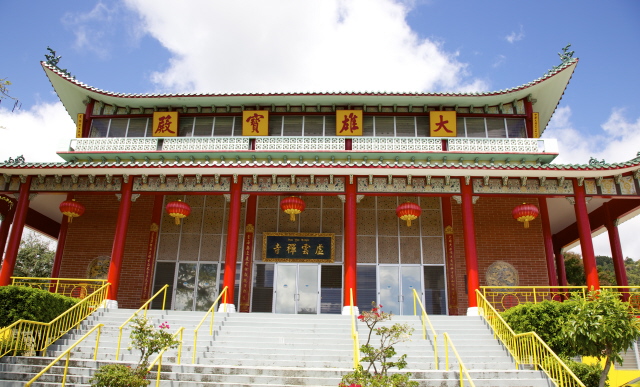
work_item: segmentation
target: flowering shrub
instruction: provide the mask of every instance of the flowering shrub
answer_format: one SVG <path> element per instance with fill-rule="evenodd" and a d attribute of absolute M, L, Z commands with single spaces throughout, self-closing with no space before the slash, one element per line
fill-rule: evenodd
<path fill-rule="evenodd" d="M 361 364 L 352 372 L 344 376 L 339 387 L 413 387 L 418 386 L 418 382 L 409 380 L 411 373 L 398 374 L 398 373 L 388 374 L 388 370 L 392 368 L 402 369 L 406 367 L 406 354 L 401 355 L 395 362 L 390 359 L 397 354 L 393 345 L 409 340 L 414 330 L 407 324 L 395 324 L 391 326 L 375 327 L 379 322 L 391 320 L 392 314 L 381 311 L 383 306 L 372 303 L 372 309 L 359 315 L 358 319 L 366 324 L 369 329 L 366 343 L 361 346 L 360 351 L 365 355 L 360 361 L 367 364 L 366 370 Z M 378 347 L 371 344 L 373 333 L 381 338 Z"/>

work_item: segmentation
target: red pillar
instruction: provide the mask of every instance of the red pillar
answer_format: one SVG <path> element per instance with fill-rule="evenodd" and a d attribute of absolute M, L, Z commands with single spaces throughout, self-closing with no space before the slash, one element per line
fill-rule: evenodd
<path fill-rule="evenodd" d="M 14 216 L 16 207 L 16 203 L 13 199 L 3 196 L 0 199 L 4 200 L 0 204 L 5 203 L 6 211 L 5 211 L 3 220 L 0 223 L 0 261 L 1 263 L 4 254 L 8 236 Z"/>
<path fill-rule="evenodd" d="M 472 186 L 461 181 L 461 192 L 462 196 L 461 203 L 465 256 L 467 279 L 468 303 L 468 308 L 477 308 L 477 300 L 475 291 L 479 288 L 478 261 L 477 255 L 475 231 L 472 196 L 473 194 Z M 468 314 L 478 314 L 472 310 L 468 310 Z"/>
<path fill-rule="evenodd" d="M 109 291 L 108 300 L 117 301 L 122 262 L 123 258 L 131 206 L 132 188 L 133 178 L 131 175 L 127 183 L 122 182 L 121 196 L 115 233 L 112 250 L 111 259 L 108 275 L 108 281 L 111 285 Z"/>
<path fill-rule="evenodd" d="M 609 203 L 604 203 L 605 217 L 605 226 L 607 229 L 612 255 L 616 280 L 616 284 L 619 286 L 627 286 L 628 283 L 622 250 L 617 226 L 610 211 Z"/>
<path fill-rule="evenodd" d="M 236 181 L 231 184 L 230 203 L 227 233 L 223 287 L 227 287 L 226 297 L 223 301 L 224 305 L 220 305 L 220 310 L 224 310 L 226 304 L 226 312 L 235 312 L 234 296 L 238 243 L 241 211 L 241 197 L 242 177 L 238 176 Z"/>
<path fill-rule="evenodd" d="M 591 233 L 591 229 L 586 204 L 586 196 L 584 186 L 580 186 L 575 179 L 573 183 L 575 195 L 575 203 L 574 207 L 575 211 L 578 230 L 587 286 L 590 289 L 598 290 L 600 288 Z"/>
<path fill-rule="evenodd" d="M 27 176 L 25 182 L 20 185 L 19 197 L 14 216 L 13 223 L 10 233 L 5 255 L 0 272 L 0 286 L 10 285 L 20 245 L 20 243 L 29 207 L 29 199 L 31 180 L 31 176 Z"/>
<path fill-rule="evenodd" d="M 343 314 L 351 314 L 350 305 L 351 289 L 353 289 L 354 308 L 357 306 L 357 229 L 356 184 L 354 179 L 353 183 L 347 183 L 345 190 L 344 215 L 344 236 L 343 240 L 344 246 L 344 287 Z"/>
<path fill-rule="evenodd" d="M 554 258 L 554 253 L 552 237 L 547 202 L 546 198 L 539 198 L 539 202 L 541 215 L 542 227 L 544 242 L 546 259 L 549 282 L 549 286 L 556 286 L 558 285 L 556 269 Z"/>
<path fill-rule="evenodd" d="M 53 278 L 59 278 L 60 271 L 62 258 L 64 250 L 69 222 L 67 217 L 63 215 L 59 233 L 58 238 L 56 252 L 53 265 L 51 276 Z M 73 200 L 73 195 L 68 193 L 66 200 Z"/>
<path fill-rule="evenodd" d="M 566 276 L 566 271 L 564 261 L 564 257 L 562 253 L 562 249 L 560 248 L 556 248 L 555 250 L 556 266 L 557 264 L 558 276 L 559 284 L 564 286 L 568 285 L 567 279 Z"/>

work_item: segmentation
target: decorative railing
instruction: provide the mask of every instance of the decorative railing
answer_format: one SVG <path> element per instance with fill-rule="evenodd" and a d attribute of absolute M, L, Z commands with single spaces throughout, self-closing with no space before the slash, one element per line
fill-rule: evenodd
<path fill-rule="evenodd" d="M 173 138 L 164 138 L 162 145 L 162 151 L 228 151 L 249 150 L 249 137 L 175 137 Z"/>
<path fill-rule="evenodd" d="M 158 147 L 158 138 L 78 138 L 78 139 L 71 140 L 70 150 L 77 152 L 91 152 L 114 151 L 128 152 L 145 151 L 156 151 Z"/>
<path fill-rule="evenodd" d="M 192 359 L 192 363 L 195 364 L 196 360 L 197 346 L 198 332 L 202 325 L 207 320 L 209 315 L 210 315 L 209 335 L 212 336 L 213 334 L 213 330 L 215 311 L 216 308 L 219 304 L 220 300 L 224 298 L 223 308 L 226 313 L 227 304 L 227 300 L 228 288 L 225 286 L 220 294 L 216 299 L 205 315 L 197 326 L 194 330 L 194 341 Z"/>
<path fill-rule="evenodd" d="M 435 330 L 431 322 L 419 296 L 416 290 L 413 288 L 414 312 L 414 316 L 417 315 L 417 307 L 419 304 L 421 311 L 421 318 L 423 339 L 426 340 L 427 338 L 427 325 L 431 333 L 432 341 L 432 345 L 434 349 L 434 356 L 435 370 L 439 369 L 438 347 L 437 340 L 437 335 Z"/>
<path fill-rule="evenodd" d="M 475 384 L 471 378 L 469 373 L 467 369 L 464 365 L 462 360 L 447 332 L 443 333 L 445 349 L 445 370 L 448 371 L 450 370 L 449 354 L 449 346 L 451 349 L 458 362 L 460 387 L 463 387 L 465 384 L 465 379 L 471 387 L 475 387 Z"/>
<path fill-rule="evenodd" d="M 522 334 L 516 334 L 498 312 L 484 296 L 480 290 L 476 290 L 476 294 L 479 312 L 494 332 L 494 334 L 503 344 L 516 361 L 516 370 L 521 365 L 531 365 L 536 369 L 542 369 L 552 381 L 559 387 L 586 387 L 558 356 L 539 337 L 535 332 L 531 332 Z"/>
<path fill-rule="evenodd" d="M 255 139 L 255 150 L 260 151 L 264 151 L 268 150 L 275 151 L 341 151 L 346 150 L 344 137 L 275 137 L 260 137 Z"/>
<path fill-rule="evenodd" d="M 454 152 L 478 152 L 483 153 L 487 152 L 492 153 L 535 153 L 545 151 L 539 149 L 539 139 L 533 139 L 518 138 L 514 139 L 491 138 L 448 138 L 447 150 Z"/>
<path fill-rule="evenodd" d="M 108 282 L 86 297 L 62 314 L 50 322 L 46 323 L 24 320 L 19 320 L 15 322 L 7 327 L 0 329 L 0 337 L 5 339 L 0 341 L 0 357 L 4 356 L 9 353 L 13 353 L 14 356 L 19 353 L 31 354 L 45 350 L 58 339 L 75 327 L 83 320 L 95 311 L 104 301 L 107 295 L 108 289 L 110 284 Z"/>
<path fill-rule="evenodd" d="M 162 361 L 164 353 L 169 349 L 168 345 L 167 347 L 162 348 L 162 349 L 157 356 L 154 361 L 152 361 L 147 369 L 149 373 L 152 369 L 157 362 L 156 387 L 160 387 L 160 380 L 162 365 Z M 179 345 L 177 357 L 177 364 L 181 364 L 181 356 L 183 344 L 183 339 L 184 327 L 180 327 L 177 332 L 172 335 L 174 339 L 178 336 Z"/>
<path fill-rule="evenodd" d="M 441 138 L 422 138 L 400 137 L 356 137 L 352 139 L 352 149 L 359 151 L 395 151 L 418 152 L 437 152 L 443 150 L 442 142 L 443 142 Z"/>
<path fill-rule="evenodd" d="M 46 278 L 24 277 L 12 277 L 12 285 L 17 286 L 22 286 L 36 288 L 56 293 L 75 298 L 84 298 L 89 294 L 91 294 L 106 284 L 108 280 L 96 279 L 85 279 L 63 278 Z"/>
<path fill-rule="evenodd" d="M 350 309 L 351 331 L 351 335 L 353 343 L 353 366 L 355 370 L 360 363 L 360 359 L 359 338 L 358 333 L 356 327 L 356 318 L 354 310 L 354 303 L 353 288 L 350 288 Z"/>
<path fill-rule="evenodd" d="M 64 387 L 66 382 L 66 379 L 68 372 L 71 351 L 78 345 L 88 337 L 95 331 L 97 330 L 96 339 L 96 343 L 94 349 L 93 360 L 95 361 L 97 358 L 97 352 L 98 352 L 101 329 L 105 324 L 98 324 L 90 330 L 55 359 L 47 366 L 43 370 L 33 377 L 30 381 L 25 384 L 25 387 L 29 387 L 34 382 L 42 376 L 48 371 L 56 364 L 62 359 L 66 357 L 65 365 L 63 370 L 63 374 L 61 384 Z"/>

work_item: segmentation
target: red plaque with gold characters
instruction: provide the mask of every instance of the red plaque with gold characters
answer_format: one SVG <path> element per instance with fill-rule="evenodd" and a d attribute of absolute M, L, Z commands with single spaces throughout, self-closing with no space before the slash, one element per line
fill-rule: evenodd
<path fill-rule="evenodd" d="M 153 137 L 178 137 L 178 112 L 154 112 L 153 117 Z"/>
<path fill-rule="evenodd" d="M 243 111 L 242 126 L 242 136 L 268 136 L 268 131 L 269 113 L 266 109 L 261 111 Z"/>
<path fill-rule="evenodd" d="M 430 137 L 457 137 L 456 124 L 456 111 L 432 111 L 429 113 L 430 117 Z"/>
<path fill-rule="evenodd" d="M 363 120 L 363 110 L 336 110 L 336 136 L 362 136 Z"/>

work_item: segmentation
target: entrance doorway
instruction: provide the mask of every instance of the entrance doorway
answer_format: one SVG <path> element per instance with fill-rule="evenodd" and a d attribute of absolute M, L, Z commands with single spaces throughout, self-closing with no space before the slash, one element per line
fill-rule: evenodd
<path fill-rule="evenodd" d="M 384 311 L 398 315 L 409 315 L 414 313 L 413 306 L 413 289 L 417 291 L 419 297 L 422 299 L 422 274 L 420 265 L 380 265 L 378 273 L 379 277 L 379 303 L 384 306 Z"/>
<path fill-rule="evenodd" d="M 209 309 L 219 294 L 219 279 L 221 271 L 218 263 L 178 262 L 157 262 L 154 284 L 154 293 L 166 284 L 169 284 L 167 298 L 166 309 L 186 311 L 205 311 Z M 162 299 L 158 299 L 153 301 L 153 308 L 160 308 L 162 304 Z"/>
<path fill-rule="evenodd" d="M 313 264 L 288 264 L 280 263 L 276 265 L 274 293 L 273 292 L 274 305 L 273 309 L 275 313 L 289 314 L 317 314 L 319 306 L 319 265 Z"/>

